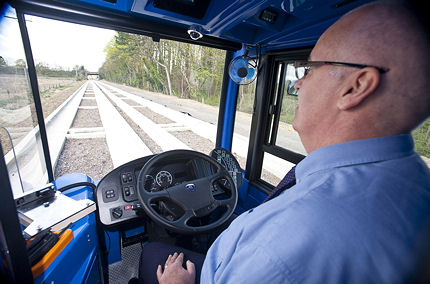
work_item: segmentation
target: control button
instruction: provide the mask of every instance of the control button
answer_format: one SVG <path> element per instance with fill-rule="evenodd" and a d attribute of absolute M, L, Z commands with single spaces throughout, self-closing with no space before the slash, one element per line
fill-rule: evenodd
<path fill-rule="evenodd" d="M 121 174 L 121 178 L 123 183 L 127 183 L 128 180 L 127 175 L 128 174 L 125 173 Z"/>
<path fill-rule="evenodd" d="M 132 209 L 132 205 L 125 205 L 124 208 L 124 210 L 131 210 Z"/>
<path fill-rule="evenodd" d="M 129 189 L 130 195 L 134 195 L 135 190 L 134 192 L 134 186 L 129 186 Z"/>
<path fill-rule="evenodd" d="M 128 173 L 127 176 L 128 182 L 132 182 L 133 181 L 133 177 L 131 173 Z"/>
<path fill-rule="evenodd" d="M 142 204 L 141 203 L 137 203 L 132 205 L 131 205 L 133 210 L 138 210 L 142 208 Z"/>
<path fill-rule="evenodd" d="M 121 218 L 123 213 L 122 209 L 118 207 L 116 209 L 115 207 L 112 211 L 112 216 L 117 219 Z"/>
<path fill-rule="evenodd" d="M 123 189 L 125 196 L 130 196 L 130 194 L 129 187 L 124 187 Z"/>
<path fill-rule="evenodd" d="M 115 191 L 113 190 L 107 190 L 105 193 L 106 198 L 114 198 L 115 196 Z"/>

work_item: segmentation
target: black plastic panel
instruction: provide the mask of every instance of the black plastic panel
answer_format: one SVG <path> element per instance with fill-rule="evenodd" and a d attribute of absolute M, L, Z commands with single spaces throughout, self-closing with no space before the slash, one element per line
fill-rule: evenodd
<path fill-rule="evenodd" d="M 118 224 L 128 220 L 139 218 L 134 209 L 141 206 L 138 200 L 137 189 L 137 176 L 140 170 L 144 165 L 152 156 L 147 156 L 130 162 L 115 169 L 105 176 L 98 185 L 96 191 L 96 200 L 98 208 L 99 219 L 104 225 L 109 226 Z"/>
<path fill-rule="evenodd" d="M 153 6 L 157 8 L 177 13 L 178 14 L 184 15 L 198 19 L 202 19 L 205 15 L 210 1 L 208 0 L 153 0 Z"/>

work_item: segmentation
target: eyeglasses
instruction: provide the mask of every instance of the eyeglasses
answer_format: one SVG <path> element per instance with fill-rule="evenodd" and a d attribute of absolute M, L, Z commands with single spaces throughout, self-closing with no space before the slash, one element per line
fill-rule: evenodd
<path fill-rule="evenodd" d="M 311 69 L 312 68 L 318 67 L 324 65 L 347 66 L 345 67 L 362 68 L 371 67 L 375 68 L 382 74 L 387 72 L 390 70 L 387 68 L 370 65 L 367 65 L 351 63 L 340 62 L 322 61 L 295 61 L 294 65 L 295 69 L 295 74 L 297 78 L 297 79 L 301 79 L 305 77 Z"/>

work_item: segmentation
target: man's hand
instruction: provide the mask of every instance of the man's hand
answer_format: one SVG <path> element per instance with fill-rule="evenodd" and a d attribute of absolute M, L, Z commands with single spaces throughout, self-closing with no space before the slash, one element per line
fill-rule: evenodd
<path fill-rule="evenodd" d="M 184 255 L 181 252 L 179 255 L 175 252 L 174 254 L 169 256 L 164 266 L 164 271 L 163 273 L 161 265 L 158 266 L 157 271 L 157 279 L 160 284 L 194 284 L 196 274 L 194 265 L 189 259 L 186 263 L 187 270 L 182 267 Z"/>

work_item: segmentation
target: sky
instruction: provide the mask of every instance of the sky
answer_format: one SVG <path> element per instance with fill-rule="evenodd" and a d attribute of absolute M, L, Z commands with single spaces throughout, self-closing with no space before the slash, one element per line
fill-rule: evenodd
<path fill-rule="evenodd" d="M 26 23 L 30 39 L 31 46 L 35 63 L 43 63 L 47 64 L 51 67 L 60 67 L 64 69 L 72 70 L 75 65 L 84 66 L 87 70 L 95 72 L 101 67 L 105 59 L 106 54 L 103 50 L 115 34 L 115 31 L 108 30 L 69 23 L 32 16 L 26 15 Z M 10 65 L 14 65 L 17 59 L 25 59 L 19 28 L 15 13 L 13 9 L 9 9 L 6 13 L 6 17 L 3 17 L 0 22 L 0 54 L 6 61 Z"/>

